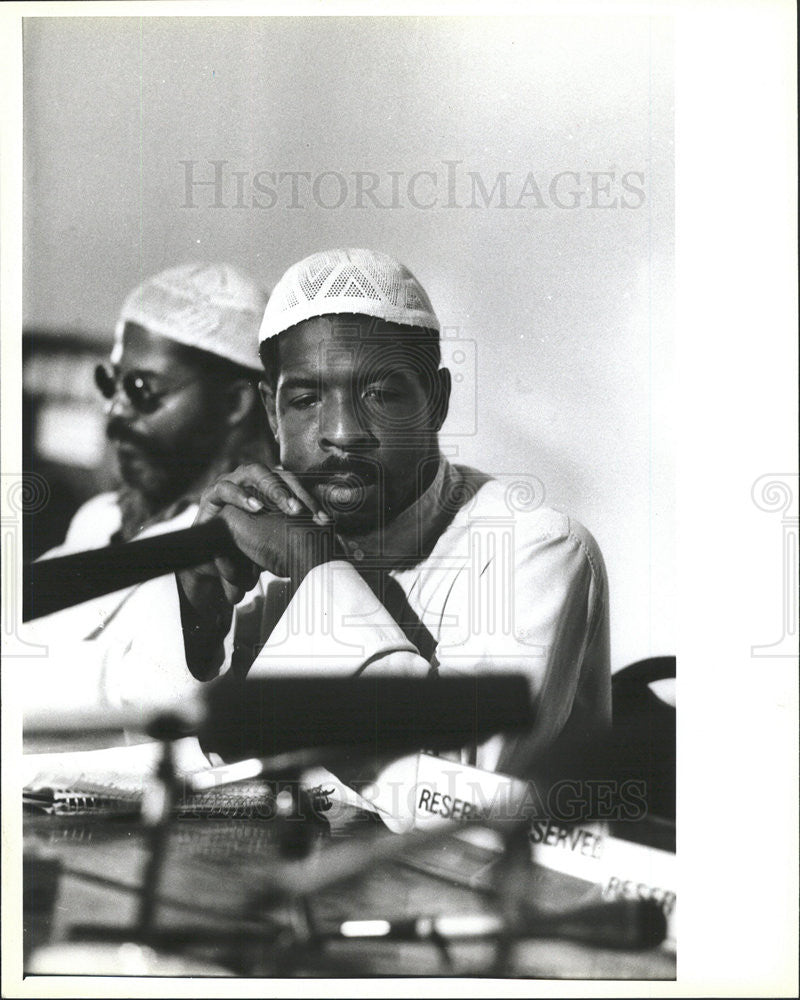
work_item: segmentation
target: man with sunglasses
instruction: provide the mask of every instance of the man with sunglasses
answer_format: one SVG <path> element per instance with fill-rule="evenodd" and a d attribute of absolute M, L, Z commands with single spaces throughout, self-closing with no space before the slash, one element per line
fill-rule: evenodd
<path fill-rule="evenodd" d="M 95 381 L 106 402 L 106 431 L 115 453 L 121 481 L 118 490 L 94 497 L 75 514 L 63 544 L 45 554 L 44 559 L 189 527 L 195 520 L 202 491 L 219 477 L 249 461 L 269 459 L 268 431 L 257 389 L 260 366 L 256 351 L 257 332 L 267 296 L 250 278 L 229 265 L 189 264 L 171 268 L 144 281 L 125 300 L 117 323 L 110 361 L 97 367 Z M 128 708 L 171 698 L 196 684 L 185 664 L 181 642 L 172 642 L 180 608 L 160 598 L 158 588 L 144 584 L 101 597 L 43 618 L 28 626 L 32 641 L 47 643 L 54 684 L 63 695 L 63 707 L 104 704 Z M 42 673 L 32 699 L 44 698 Z"/>

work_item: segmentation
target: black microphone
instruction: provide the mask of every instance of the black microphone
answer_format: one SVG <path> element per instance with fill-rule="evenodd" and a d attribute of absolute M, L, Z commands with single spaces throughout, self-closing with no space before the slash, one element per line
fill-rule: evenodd
<path fill-rule="evenodd" d="M 444 941 L 493 938 L 508 935 L 513 938 L 552 938 L 564 939 L 595 947 L 624 950 L 645 950 L 659 946 L 667 937 L 667 920 L 660 905 L 651 899 L 617 900 L 579 905 L 565 910 L 539 911 L 527 905 L 514 921 L 492 912 L 443 914 L 436 916 L 419 916 L 399 920 L 373 919 L 347 920 L 326 937 L 332 940 Z"/>
<path fill-rule="evenodd" d="M 143 539 L 34 562 L 23 567 L 23 601 L 22 620 L 26 621 L 47 615 L 82 602 L 161 576 L 199 565 L 221 555 L 234 553 L 235 547 L 227 526 L 221 518 L 214 518 L 201 524 Z"/>
<path fill-rule="evenodd" d="M 199 734 L 202 746 L 229 761 L 272 756 L 311 747 L 346 748 L 355 757 L 426 750 L 447 750 L 481 742 L 496 733 L 528 728 L 533 724 L 534 710 L 527 678 L 517 673 L 485 673 L 477 676 L 417 677 L 394 676 L 326 677 L 321 676 L 242 680 L 227 675 L 206 691 L 207 713 Z"/>

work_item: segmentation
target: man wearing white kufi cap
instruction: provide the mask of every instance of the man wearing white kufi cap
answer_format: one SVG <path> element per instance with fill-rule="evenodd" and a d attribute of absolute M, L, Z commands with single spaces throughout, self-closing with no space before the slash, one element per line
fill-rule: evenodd
<path fill-rule="evenodd" d="M 338 249 L 312 255 L 289 268 L 274 289 L 261 324 L 262 396 L 280 455 L 277 468 L 251 464 L 221 478 L 203 494 L 198 521 L 220 514 L 227 522 L 244 560 L 223 560 L 178 576 L 188 661 L 195 674 L 212 673 L 233 664 L 235 673 L 269 677 L 293 672 L 348 676 L 398 671 L 418 676 L 525 670 L 538 705 L 537 726 L 523 741 L 495 739 L 463 751 L 462 760 L 487 769 L 511 771 L 558 742 L 582 741 L 606 727 L 610 713 L 607 586 L 602 557 L 591 535 L 571 518 L 542 505 L 510 506 L 506 489 L 489 475 L 449 463 L 440 453 L 438 435 L 448 411 L 450 374 L 440 366 L 439 322 L 425 291 L 409 269 L 386 255 L 363 249 Z"/>
<path fill-rule="evenodd" d="M 107 404 L 107 434 L 115 451 L 121 479 L 120 489 L 94 497 L 75 514 L 63 545 L 45 554 L 46 558 L 181 529 L 194 523 L 202 490 L 219 477 L 247 461 L 268 459 L 267 428 L 258 394 L 260 363 L 255 347 L 267 296 L 250 278 L 227 264 L 191 263 L 167 269 L 145 280 L 125 298 L 116 326 L 110 363 L 98 366 L 95 381 Z M 153 582 L 106 595 L 41 619 L 26 627 L 30 642 L 47 643 L 53 684 L 43 682 L 44 663 L 30 673 L 33 708 L 56 689 L 63 708 L 102 705 L 127 709 L 166 700 L 198 682 L 187 671 L 183 649 L 174 631 L 180 607 Z"/>
<path fill-rule="evenodd" d="M 174 518 L 192 523 L 185 511 L 194 506 L 204 487 L 222 473 L 266 449 L 255 388 L 260 364 L 252 343 L 266 303 L 266 294 L 244 274 L 229 265 L 197 263 L 173 267 L 148 278 L 126 297 L 117 321 L 110 361 L 95 371 L 98 388 L 107 401 L 107 434 L 114 447 L 122 481 L 121 490 L 96 497 L 77 513 L 63 545 L 46 556 L 109 544 L 112 539 L 127 540 L 143 532 L 172 530 Z"/>

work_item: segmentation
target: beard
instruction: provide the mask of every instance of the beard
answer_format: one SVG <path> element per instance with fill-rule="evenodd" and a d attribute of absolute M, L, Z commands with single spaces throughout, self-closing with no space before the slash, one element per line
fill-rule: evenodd
<path fill-rule="evenodd" d="M 188 446 L 166 450 L 146 436 L 133 430 L 122 420 L 112 419 L 107 427 L 107 436 L 114 446 L 120 477 L 124 486 L 120 492 L 120 501 L 123 512 L 123 533 L 129 537 L 167 506 L 179 499 L 198 478 L 208 463 L 207 457 L 196 453 Z"/>

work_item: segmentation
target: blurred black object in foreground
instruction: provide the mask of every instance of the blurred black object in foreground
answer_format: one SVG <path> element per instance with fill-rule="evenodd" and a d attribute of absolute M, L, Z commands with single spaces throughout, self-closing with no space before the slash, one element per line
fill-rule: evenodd
<path fill-rule="evenodd" d="M 475 677 L 410 678 L 397 676 L 344 678 L 304 677 L 240 681 L 226 678 L 207 692 L 208 714 L 200 733 L 201 745 L 228 760 L 269 756 L 309 747 L 345 747 L 352 749 L 354 755 L 404 751 L 453 749 L 486 739 L 493 734 L 532 726 L 533 708 L 526 677 L 514 674 L 494 674 Z"/>

